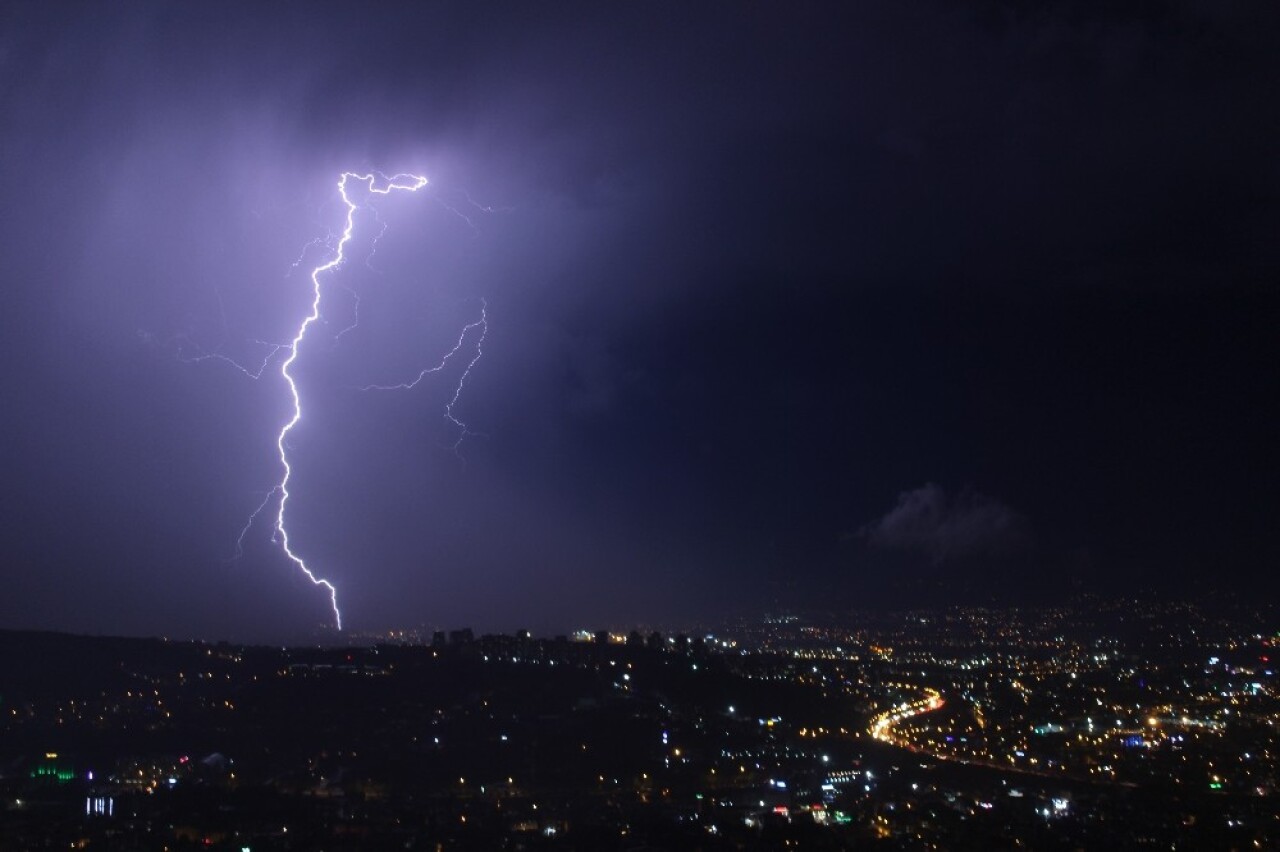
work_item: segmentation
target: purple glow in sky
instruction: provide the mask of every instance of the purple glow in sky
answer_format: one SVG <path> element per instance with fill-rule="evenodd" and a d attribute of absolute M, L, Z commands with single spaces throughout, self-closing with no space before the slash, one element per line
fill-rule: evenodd
<path fill-rule="evenodd" d="M 292 468 L 288 460 L 288 439 L 290 433 L 302 418 L 302 407 L 297 384 L 290 369 L 297 360 L 308 329 L 321 318 L 322 279 L 337 271 L 347 260 L 344 249 L 352 237 L 358 205 L 349 195 L 346 185 L 352 180 L 365 184 L 367 192 L 372 195 L 387 195 L 394 191 L 415 192 L 428 184 L 425 177 L 399 174 L 378 182 L 379 175 L 344 172 L 338 179 L 337 188 L 346 208 L 345 224 L 329 260 L 311 270 L 310 277 L 313 296 L 310 311 L 301 322 L 295 335 L 286 349 L 289 355 L 281 362 L 280 373 L 287 385 L 292 402 L 292 414 L 277 436 L 276 444 L 283 473 L 280 482 L 269 492 L 268 499 L 278 498 L 278 506 L 272 540 L 278 543 L 285 554 L 306 576 L 312 583 L 327 590 L 333 611 L 336 629 L 342 630 L 342 620 L 336 589 L 331 582 L 316 575 L 301 557 L 291 548 L 285 519 Z M 465 425 L 455 419 L 452 412 L 466 375 L 475 362 L 474 358 L 460 378 L 453 398 L 446 408 L 446 416 L 465 432 Z M 245 532 L 264 506 L 265 502 L 253 515 L 236 543 L 241 547 Z M 432 372 L 440 370 L 462 343 L 461 337 L 459 343 Z M 341 331 L 338 336 L 354 327 L 354 323 Z"/>
<path fill-rule="evenodd" d="M 420 625 L 551 631 L 709 618 L 781 607 L 895 606 L 943 600 L 1040 599 L 1095 589 L 1203 594 L 1273 587 L 1280 511 L 1280 366 L 1271 353 L 1280 300 L 1280 193 L 1272 142 L 1280 134 L 1278 13 L 1270 7 L 1189 1 L 1149 7 L 998 3 L 562 6 L 280 4 L 11 4 L 0 36 L 0 183 L 6 194 L 0 384 L 6 408 L 1 445 L 0 626 L 239 638 L 307 637 L 337 617 L 265 534 L 245 536 L 241 558 L 225 561 L 249 510 L 261 503 L 287 553 L 340 592 L 342 624 L 353 631 Z M 429 175 L 417 190 L 360 197 L 351 234 L 336 175 Z"/>

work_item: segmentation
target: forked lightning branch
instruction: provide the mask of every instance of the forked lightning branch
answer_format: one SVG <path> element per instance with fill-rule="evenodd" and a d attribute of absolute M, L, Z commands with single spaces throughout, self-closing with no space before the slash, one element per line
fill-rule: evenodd
<path fill-rule="evenodd" d="M 339 177 L 337 188 L 346 210 L 344 227 L 329 259 L 311 270 L 309 278 L 311 285 L 310 310 L 302 319 L 289 343 L 277 346 L 267 357 L 267 364 L 281 351 L 287 353 L 278 370 L 291 398 L 292 413 L 275 438 L 281 473 L 280 478 L 248 520 L 237 541 L 238 549 L 256 519 L 274 503 L 275 511 L 272 540 L 311 583 L 328 591 L 336 629 L 342 630 L 342 615 L 338 603 L 336 586 L 321 575 L 295 550 L 288 531 L 287 516 L 293 470 L 289 455 L 289 435 L 304 417 L 303 401 L 293 369 L 299 358 L 308 332 L 322 316 L 321 310 L 325 280 L 339 269 L 347 259 L 346 252 L 356 226 L 357 212 L 365 205 L 355 202 L 347 191 L 351 183 L 363 184 L 370 195 L 388 195 L 396 191 L 416 192 L 427 185 L 427 178 L 415 175 L 399 174 L 389 178 L 379 174 L 361 174 L 346 172 Z M 465 325 L 452 349 L 434 366 L 423 369 L 413 380 L 391 385 L 369 385 L 364 390 L 411 389 L 429 374 L 441 371 L 455 354 L 467 347 L 468 338 L 474 339 L 473 353 L 460 376 L 443 416 L 460 430 L 453 449 L 468 435 L 466 424 L 456 416 L 454 409 L 471 370 L 480 358 L 487 327 L 486 307 L 482 300 L 480 318 Z M 240 367 L 242 371 L 254 378 L 262 374 L 262 369 L 255 372 Z"/>

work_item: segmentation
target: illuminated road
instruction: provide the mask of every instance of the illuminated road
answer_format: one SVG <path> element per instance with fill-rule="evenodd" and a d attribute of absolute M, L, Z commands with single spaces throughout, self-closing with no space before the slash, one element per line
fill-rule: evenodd
<path fill-rule="evenodd" d="M 872 737 L 883 742 L 917 751 L 921 750 L 904 738 L 896 735 L 893 730 L 893 725 L 908 719 L 941 709 L 946 704 L 938 690 L 928 687 L 921 687 L 924 697 L 915 701 L 903 703 L 872 717 L 869 732 Z"/>
<path fill-rule="evenodd" d="M 942 709 L 947 704 L 939 690 L 929 687 L 908 687 L 921 690 L 924 694 L 922 698 L 897 705 L 872 717 L 868 729 L 869 734 L 878 741 L 935 759 L 1019 774 L 1045 778 L 1066 779 L 1097 785 L 1131 787 L 1137 786 L 1132 782 L 1120 782 L 1083 776 L 1067 772 L 1064 766 L 1059 773 L 961 756 L 933 750 L 917 745 L 908 738 L 896 732 L 893 727 L 900 722 Z"/>

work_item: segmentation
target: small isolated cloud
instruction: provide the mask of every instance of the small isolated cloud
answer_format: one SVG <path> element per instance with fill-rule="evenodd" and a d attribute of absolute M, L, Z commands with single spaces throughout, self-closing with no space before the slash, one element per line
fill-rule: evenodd
<path fill-rule="evenodd" d="M 984 554 L 994 555 L 1009 552 L 1026 543 L 1028 537 L 1023 519 L 1011 508 L 998 500 L 969 490 L 951 497 L 938 485 L 930 482 L 919 488 L 900 493 L 896 506 L 881 518 L 861 528 L 858 534 L 871 545 L 879 548 L 925 554 L 936 564 L 955 558 Z"/>

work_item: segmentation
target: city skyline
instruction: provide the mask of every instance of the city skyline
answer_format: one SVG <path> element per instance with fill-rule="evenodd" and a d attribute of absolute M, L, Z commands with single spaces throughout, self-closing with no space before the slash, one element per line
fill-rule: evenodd
<path fill-rule="evenodd" d="M 378 848 L 727 849 L 1096 848 L 1109 845 L 1206 849 L 1273 848 L 1277 840 L 1276 688 L 1277 608 L 1268 602 L 1215 611 L 1196 604 L 1092 598 L 1044 607 L 949 607 L 817 622 L 793 617 L 746 620 L 716 636 L 476 634 L 469 630 L 330 647 L 98 637 L 0 630 L 3 678 L 0 850 L 23 850 L 40 845 L 158 849 L 183 841 L 214 849 Z"/>

